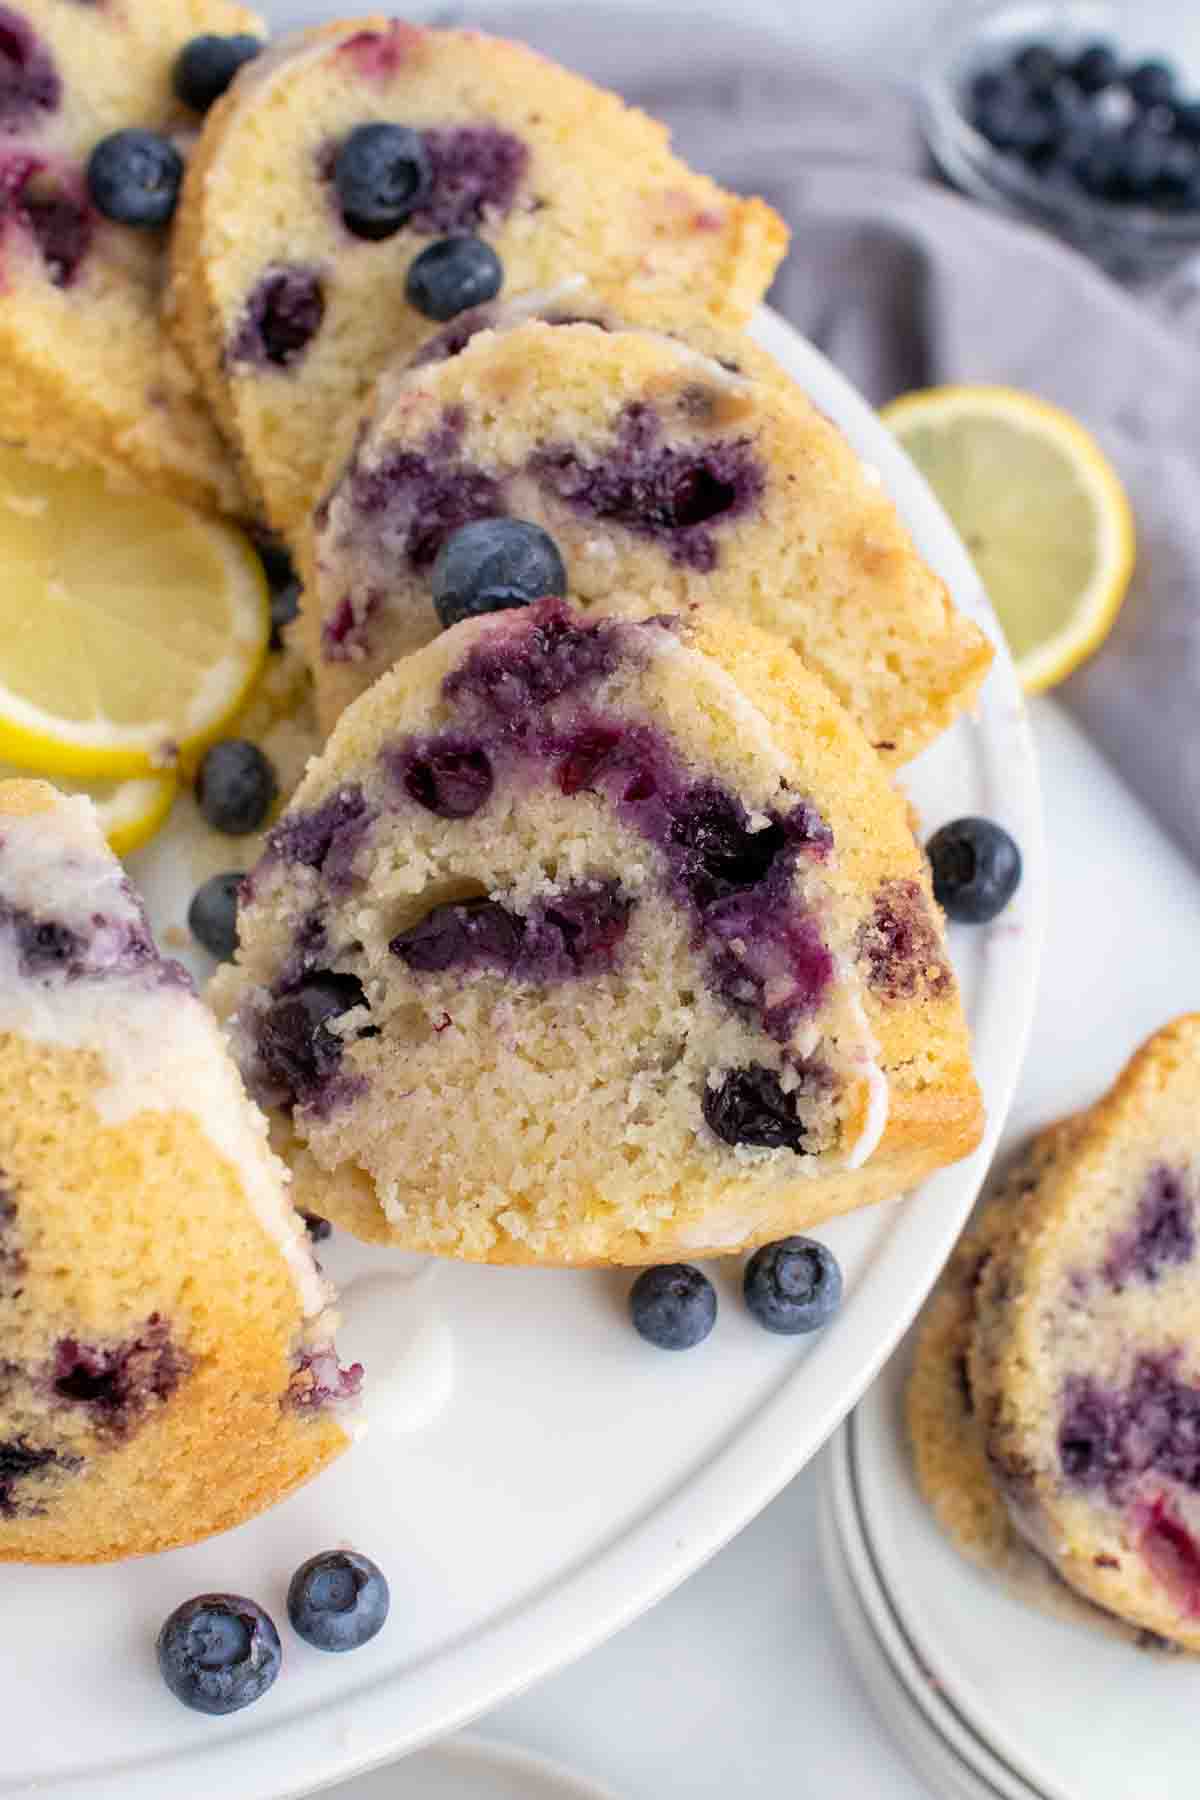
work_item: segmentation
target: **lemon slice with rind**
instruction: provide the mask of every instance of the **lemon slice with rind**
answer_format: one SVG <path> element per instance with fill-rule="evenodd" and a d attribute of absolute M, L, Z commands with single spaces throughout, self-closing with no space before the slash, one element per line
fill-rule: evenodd
<path fill-rule="evenodd" d="M 1134 565 L 1135 539 L 1132 511 L 1117 475 L 1093 438 L 1068 413 L 1026 392 L 995 386 L 947 386 L 904 395 L 881 413 L 934 490 L 972 556 L 1007 639 L 1026 692 L 1042 691 L 1065 679 L 1106 638 L 1123 600 Z"/>
<path fill-rule="evenodd" d="M 48 777 L 59 791 L 69 795 L 85 794 L 94 804 L 101 829 L 115 854 L 123 856 L 145 844 L 164 824 L 170 812 L 178 786 L 174 773 L 166 773 L 147 777 L 112 781 L 100 779 L 85 781 L 60 775 Z M 0 782 L 15 778 L 29 778 L 31 770 L 8 762 L 0 762 Z"/>
<path fill-rule="evenodd" d="M 261 563 L 247 539 L 236 529 L 164 498 L 113 490 L 102 472 L 46 466 L 0 445 L 0 755 L 41 774 L 115 777 L 145 775 L 171 766 L 219 736 L 244 703 L 266 656 L 270 628 L 269 599 Z"/>

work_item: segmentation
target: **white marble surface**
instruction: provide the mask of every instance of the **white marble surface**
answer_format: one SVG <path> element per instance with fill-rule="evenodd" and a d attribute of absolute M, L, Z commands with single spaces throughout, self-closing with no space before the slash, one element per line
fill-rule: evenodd
<path fill-rule="evenodd" d="M 550 1755 L 611 1788 L 623 1800 L 749 1800 L 773 1792 L 882 1800 L 928 1800 L 927 1790 L 910 1770 L 872 1709 L 836 1628 L 815 1544 L 818 1467 L 812 1464 L 753 1524 L 668 1599 L 604 1647 L 482 1720 L 473 1729 Z M 1118 778 L 1052 700 L 1033 705 L 1045 796 L 1051 899 L 1042 988 L 1030 1050 L 1010 1125 L 1025 1131 L 1050 1117 L 1070 1097 L 1070 996 L 1144 931 L 1153 931 L 1156 893 L 1187 893 L 1197 880 L 1191 867 L 1120 787 Z M 1138 858 L 1145 916 L 1131 916 L 1127 884 L 1120 918 L 1096 903 L 1105 890 L 1105 858 Z M 1161 994 L 1154 1012 L 1113 1018 L 1104 1066 L 1111 1073 L 1143 1034 L 1163 1020 Z M 419 1800 L 400 1763 L 395 1770 L 394 1800 Z M 1120 833 L 1106 836 L 1103 823 L 1116 815 L 1123 821 Z M 343 1800 L 355 1800 L 354 1783 L 337 1791 Z M 1180 1009 L 1195 996 L 1179 995 Z"/>

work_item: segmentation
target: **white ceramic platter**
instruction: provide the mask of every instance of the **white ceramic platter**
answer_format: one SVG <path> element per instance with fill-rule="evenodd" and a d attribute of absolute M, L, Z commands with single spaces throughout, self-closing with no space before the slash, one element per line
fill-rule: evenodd
<path fill-rule="evenodd" d="M 1195 1800 L 1198 1789 L 1194 1723 L 1200 1698 L 1200 1664 L 1141 1652 L 1121 1639 L 1034 1611 L 961 1559 L 937 1528 L 915 1485 L 902 1418 L 903 1387 L 909 1364 L 907 1345 L 890 1363 L 830 1449 L 828 1501 L 837 1544 L 826 1548 L 835 1596 L 849 1581 L 848 1640 L 884 1713 L 939 1795 L 986 1794 L 1066 1800 Z M 1141 1038 L 1175 1014 L 1200 1007 L 1200 899 L 1194 870 L 1053 702 L 1041 701 L 1034 718 L 1054 832 L 1047 854 L 1050 900 L 1045 963 L 1035 1025 L 1010 1136 L 1086 1105 L 1108 1085 Z M 868 1624 L 856 1629 L 856 1607 Z"/>
<path fill-rule="evenodd" d="M 999 923 L 953 937 L 990 1122 L 978 1155 L 930 1181 L 918 1197 L 839 1222 L 824 1234 L 843 1264 L 847 1296 L 837 1321 L 816 1343 L 770 1338 L 741 1309 L 737 1264 L 715 1270 L 723 1310 L 712 1338 L 688 1356 L 663 1356 L 642 1343 L 626 1323 L 626 1277 L 443 1265 L 392 1291 L 358 1288 L 347 1299 L 346 1351 L 366 1344 L 389 1401 L 376 1428 L 323 1478 L 262 1518 L 202 1546 L 112 1568 L 4 1570 L 5 1679 L 0 1685 L 0 1791 L 85 1800 L 186 1800 L 224 1786 L 243 1800 L 307 1793 L 444 1733 L 583 1652 L 661 1597 L 741 1528 L 806 1461 L 861 1394 L 912 1318 L 966 1217 L 1005 1116 L 1025 1045 L 1037 977 L 1044 889 L 1039 795 L 1028 725 L 1011 665 L 1001 651 L 976 719 L 963 722 L 905 778 L 927 828 L 969 811 L 1006 823 L 1026 856 L 1023 888 Z M 184 1597 L 215 1588 L 252 1594 L 282 1622 L 289 1573 L 312 1552 L 345 1541 L 377 1558 L 393 1586 L 391 1623 L 371 1646 L 345 1659 L 319 1655 L 285 1633 L 285 1673 L 262 1703 L 224 1720 L 184 1711 L 158 1682 L 152 1645 L 161 1618 Z M 878 472 L 963 609 L 987 623 L 987 606 L 967 556 L 928 491 L 872 411 L 820 355 L 766 312 L 756 332 Z M 160 929 L 181 924 L 187 899 L 186 857 L 169 830 L 137 864 Z M 338 1242 L 326 1260 L 341 1283 L 387 1267 L 409 1274 L 412 1261 Z M 391 1322 L 413 1353 L 395 1370 L 380 1346 Z"/>

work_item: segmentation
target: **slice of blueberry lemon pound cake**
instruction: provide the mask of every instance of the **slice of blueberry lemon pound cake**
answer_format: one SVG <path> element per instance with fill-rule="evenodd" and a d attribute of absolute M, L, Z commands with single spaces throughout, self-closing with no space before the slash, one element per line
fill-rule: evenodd
<path fill-rule="evenodd" d="M 256 15 L 225 0 L 121 0 L 121 4 L 80 4 L 75 0 L 8 0 L 0 6 L 0 434 L 53 461 L 97 461 L 117 474 L 199 505 L 237 511 L 241 500 L 235 475 L 192 374 L 159 323 L 167 223 L 176 197 L 188 139 L 200 117 L 173 92 L 174 67 L 183 48 L 199 34 L 253 34 L 261 28 Z"/>
<path fill-rule="evenodd" d="M 219 973 L 214 996 L 251 1089 L 291 1130 L 300 1201 L 368 1238 L 490 1261 L 637 1262 L 737 1248 L 900 1190 L 974 1146 L 981 1118 L 955 986 L 905 808 L 854 724 L 788 650 L 732 621 L 590 617 L 553 600 L 461 624 L 392 670 L 346 714 L 270 838 L 241 914 L 239 963 Z"/>
<path fill-rule="evenodd" d="M 347 1447 L 346 1408 L 361 1371 L 338 1368 L 330 1298 L 289 1198 L 286 1171 L 267 1147 L 265 1120 L 248 1099 L 215 1025 L 181 967 L 157 955 L 142 911 L 83 799 L 63 799 L 42 782 L 0 783 L 0 1327 L 0 1560 L 97 1562 L 188 1543 L 235 1524 L 279 1499 Z"/>
<path fill-rule="evenodd" d="M 473 32 L 427 30 L 379 16 L 331 24 L 288 40 L 242 73 L 211 115 L 187 177 L 173 253 L 173 301 L 179 331 L 273 524 L 286 532 L 311 504 L 338 416 L 358 400 L 390 354 L 414 347 L 442 321 L 494 295 L 549 285 L 578 271 L 607 291 L 671 300 L 704 317 L 741 325 L 762 296 L 785 247 L 786 230 L 766 205 L 727 194 L 671 155 L 665 128 L 524 47 Z"/>
<path fill-rule="evenodd" d="M 646 614 L 699 602 L 718 604 L 787 641 L 826 680 L 885 758 L 906 760 L 932 740 L 972 698 L 990 663 L 991 649 L 980 630 L 957 612 L 941 582 L 921 559 L 888 498 L 837 430 L 763 353 L 735 338 L 701 331 L 708 355 L 668 333 L 570 321 L 588 302 L 568 295 L 546 318 L 433 343 L 450 354 L 381 378 L 345 465 L 335 471 L 301 551 L 307 574 L 308 640 L 324 724 L 396 658 L 436 635 L 446 608 L 438 552 L 458 526 L 497 515 L 536 524 L 551 536 L 560 553 L 567 594 L 579 603 L 604 607 L 629 594 Z"/>
<path fill-rule="evenodd" d="M 1200 1362 L 1196 1255 L 1200 1178 L 1195 1119 L 1200 1059 L 1200 1015 L 1167 1026 L 1137 1053 L 1110 1093 L 1090 1110 L 1040 1135 L 1008 1185 L 989 1203 L 977 1235 L 956 1258 L 924 1324 L 909 1394 L 909 1419 L 922 1487 L 942 1522 L 965 1552 L 1005 1573 L 1021 1568 L 1021 1549 L 1029 1548 L 1079 1596 L 1127 1626 L 1192 1651 L 1200 1650 Z"/>

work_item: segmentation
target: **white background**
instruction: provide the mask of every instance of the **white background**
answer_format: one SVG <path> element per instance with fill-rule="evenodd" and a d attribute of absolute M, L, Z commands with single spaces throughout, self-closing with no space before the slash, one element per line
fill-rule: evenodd
<path fill-rule="evenodd" d="M 816 1552 L 818 1462 L 803 1473 L 740 1537 L 656 1609 L 601 1649 L 475 1724 L 475 1730 L 554 1756 L 628 1800 L 731 1800 L 771 1795 L 856 1800 L 928 1800 L 927 1790 L 907 1766 L 871 1707 L 835 1625 Z M 1096 861 L 1082 865 L 1077 845 L 1056 838 L 1056 821 L 1078 818 L 1083 794 L 1091 817 L 1105 816 L 1107 789 L 1113 808 L 1135 810 L 1101 759 L 1079 738 L 1052 701 L 1034 705 L 1045 790 L 1052 897 L 1042 998 L 1013 1122 L 1017 1129 L 1050 1116 L 1063 1083 L 1064 1029 L 1074 985 L 1089 980 L 1089 933 L 1080 927 L 1090 884 L 1104 879 Z M 908 68 L 943 7 L 932 0 L 739 0 L 738 15 L 791 32 L 809 48 L 855 59 L 859 72 L 886 78 Z M 1171 846 L 1146 823 L 1144 886 L 1190 884 L 1195 876 Z M 1113 1069 L 1137 1039 L 1131 1024 L 1128 1041 L 1113 1045 Z M 402 1765 L 396 1771 L 396 1800 L 410 1800 Z M 434 16 L 441 8 L 423 4 L 407 8 L 412 16 Z M 1181 25 L 1196 0 L 1178 0 Z M 476 0 L 471 14 L 485 18 L 488 0 Z M 351 1800 L 357 1783 L 336 1791 Z M 645 0 L 624 0 L 644 12 Z"/>

